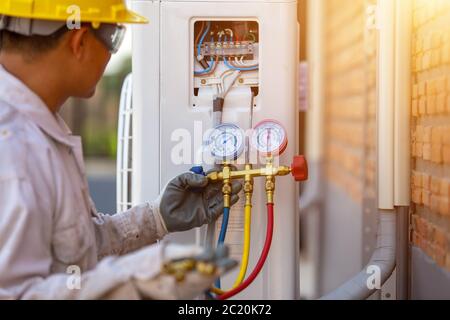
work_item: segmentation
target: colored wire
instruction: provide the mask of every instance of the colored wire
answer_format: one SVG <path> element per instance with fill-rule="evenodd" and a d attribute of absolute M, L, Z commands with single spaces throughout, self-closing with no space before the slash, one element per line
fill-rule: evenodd
<path fill-rule="evenodd" d="M 201 73 L 199 74 L 195 73 L 195 75 L 200 77 L 207 76 L 208 76 L 214 73 L 217 68 L 218 64 L 219 57 L 217 56 L 216 55 L 216 59 L 215 59 L 213 68 L 208 72 L 204 73 L 203 71 L 197 71 Z"/>
<path fill-rule="evenodd" d="M 225 79 L 232 75 L 234 71 L 232 70 L 225 70 L 220 77 L 219 92 L 220 90 L 219 95 L 222 96 L 223 96 L 225 91 Z"/>
<path fill-rule="evenodd" d="M 256 278 L 259 274 L 263 267 L 268 256 L 270 249 L 273 235 L 274 223 L 274 208 L 273 204 L 267 204 L 267 215 L 268 219 L 267 224 L 267 229 L 265 243 L 260 257 L 255 268 L 250 275 L 242 284 L 218 297 L 219 300 L 224 300 L 230 298 L 239 293 L 248 287 Z"/>
<path fill-rule="evenodd" d="M 247 32 L 244 36 L 244 38 L 242 39 L 246 40 L 248 36 L 252 36 L 251 37 L 254 42 L 256 42 L 256 37 L 253 33 L 249 32 Z"/>
<path fill-rule="evenodd" d="M 216 56 L 215 63 L 214 61 L 214 66 L 209 72 L 205 72 L 199 71 L 202 73 L 200 74 L 196 74 L 196 76 L 202 76 L 200 77 L 206 76 L 210 76 L 208 75 L 214 74 L 214 73 L 217 68 L 219 60 L 219 56 Z M 211 35 L 210 42 L 214 42 L 214 37 L 212 36 Z"/>
<path fill-rule="evenodd" d="M 246 203 L 245 208 L 244 238 L 244 245 L 241 260 L 241 264 L 239 273 L 234 283 L 233 288 L 238 287 L 243 281 L 245 277 L 248 267 L 250 251 L 251 229 L 251 210 L 252 206 L 247 204 Z M 214 293 L 218 295 L 222 295 L 227 292 L 216 287 L 214 287 L 210 289 Z"/>
<path fill-rule="evenodd" d="M 247 65 L 243 62 L 244 56 L 241 56 L 241 58 L 235 57 L 235 64 L 232 63 L 232 61 L 230 61 L 230 64 L 234 66 L 241 67 L 239 66 L 244 67 L 248 67 L 246 68 L 253 67 L 258 67 L 258 64 L 254 65 Z"/>
<path fill-rule="evenodd" d="M 220 43 L 222 38 L 225 33 L 223 30 L 219 32 L 218 35 L 218 42 Z"/>
<path fill-rule="evenodd" d="M 236 63 L 237 65 L 233 64 L 233 62 L 226 59 L 226 57 L 224 57 L 224 64 L 229 68 L 233 70 L 246 71 L 251 71 L 258 70 L 259 68 L 259 64 L 253 65 L 245 65 L 243 62 L 243 55 L 239 61 L 237 57 L 235 57 Z M 247 33 L 244 38 L 245 38 L 249 35 L 251 35 L 252 36 L 254 41 L 256 41 L 256 39 L 255 35 L 251 33 Z"/>
<path fill-rule="evenodd" d="M 200 56 L 201 54 L 201 46 L 206 36 L 209 31 L 211 26 L 211 22 L 209 20 L 207 23 L 207 27 L 202 36 L 200 39 L 200 40 L 197 46 L 197 55 Z"/>
<path fill-rule="evenodd" d="M 194 75 L 201 75 L 209 73 L 212 71 L 215 64 L 215 63 L 212 57 L 211 56 L 210 62 L 212 63 L 210 63 L 208 68 L 201 71 L 194 71 Z"/>
<path fill-rule="evenodd" d="M 242 66 L 243 64 L 243 63 L 237 56 L 233 59 L 235 60 L 235 64 L 238 65 Z M 244 56 L 240 57 L 243 58 L 243 57 Z"/>
<path fill-rule="evenodd" d="M 232 29 L 226 28 L 228 29 L 224 29 L 224 31 L 228 32 L 230 35 L 231 39 L 233 39 L 234 35 L 234 33 Z"/>
<path fill-rule="evenodd" d="M 226 57 L 224 57 L 224 63 L 229 69 L 243 71 L 252 71 L 257 70 L 259 69 L 259 65 L 257 65 L 249 67 L 238 67 L 233 65 L 229 63 Z"/>
<path fill-rule="evenodd" d="M 234 41 L 237 42 L 238 42 L 240 38 L 239 37 L 237 33 L 234 33 Z"/>
<path fill-rule="evenodd" d="M 195 42 L 194 42 L 197 47 L 197 45 L 198 43 L 201 35 L 203 31 L 205 22 L 203 21 L 202 20 L 200 30 L 196 37 Z"/>
<path fill-rule="evenodd" d="M 224 63 L 229 69 L 243 71 L 250 71 L 257 70 L 259 67 L 259 65 L 252 66 L 246 67 L 238 67 L 233 65 L 229 63 L 226 57 L 225 56 L 223 57 Z M 226 35 L 224 38 L 224 42 L 227 42 L 228 39 Z M 232 37 L 231 40 L 232 42 Z"/>
<path fill-rule="evenodd" d="M 218 239 L 218 246 L 224 243 L 225 241 L 228 224 L 230 211 L 230 208 L 224 208 L 223 211 L 222 221 L 221 228 Z M 215 282 L 215 286 L 218 288 L 220 288 L 221 284 L 220 283 L 220 278 L 218 278 Z"/>
<path fill-rule="evenodd" d="M 200 39 L 200 40 L 197 45 L 197 57 L 201 56 L 201 46 L 206 36 L 210 29 L 211 25 L 211 23 L 209 22 L 207 22 L 207 27 Z M 214 65 L 214 62 L 212 56 L 210 60 L 211 63 L 208 67 L 207 69 L 200 71 L 194 71 L 195 76 L 196 75 L 199 75 L 207 73 L 209 73 L 212 69 Z M 201 31 L 203 29 L 203 25 L 202 23 L 202 27 Z"/>

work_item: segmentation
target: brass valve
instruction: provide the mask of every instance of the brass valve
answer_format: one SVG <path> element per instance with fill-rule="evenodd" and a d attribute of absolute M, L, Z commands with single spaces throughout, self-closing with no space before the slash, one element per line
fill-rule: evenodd
<path fill-rule="evenodd" d="M 273 204 L 274 202 L 275 181 L 275 176 L 271 176 L 266 176 L 266 180 L 265 187 L 267 198 L 267 203 L 269 204 Z"/>
<path fill-rule="evenodd" d="M 223 167 L 222 173 L 223 177 L 223 183 L 222 190 L 224 201 L 224 208 L 230 208 L 231 204 L 232 185 L 231 184 L 231 167 L 229 164 L 225 163 Z"/>
<path fill-rule="evenodd" d="M 186 260 L 175 261 L 169 262 L 163 265 L 163 273 L 174 276 L 174 277 L 178 283 L 184 280 L 185 278 L 186 273 L 190 272 L 190 271 L 194 270 L 196 264 L 195 260 L 191 259 L 184 259 Z"/>
<path fill-rule="evenodd" d="M 187 273 L 195 271 L 203 275 L 207 276 L 211 276 L 215 274 L 217 269 L 216 265 L 213 263 L 202 261 L 198 261 L 194 259 L 185 259 L 183 260 L 173 261 L 163 264 L 163 273 L 171 275 L 175 278 L 177 282 L 182 282 L 185 278 Z"/>
<path fill-rule="evenodd" d="M 230 171 L 229 173 L 225 173 L 225 171 L 219 172 L 214 172 L 210 173 L 207 177 L 212 181 L 224 181 L 230 179 L 243 179 L 247 176 L 250 178 L 272 176 L 283 176 L 287 175 L 291 173 L 291 169 L 286 166 L 274 167 L 271 165 L 265 165 L 267 166 L 257 169 L 246 169 L 238 171 Z"/>
<path fill-rule="evenodd" d="M 266 177 L 266 185 L 267 203 L 273 203 L 275 184 L 275 176 L 284 176 L 291 173 L 291 169 L 285 166 L 275 167 L 273 165 L 272 159 L 268 158 L 266 166 L 258 169 L 253 169 L 251 164 L 246 164 L 244 170 L 238 171 L 231 171 L 229 164 L 224 164 L 222 172 L 214 172 L 208 175 L 208 178 L 213 181 L 223 181 L 223 185 L 222 189 L 224 198 L 224 207 L 228 208 L 230 207 L 231 189 L 231 179 L 244 179 L 244 192 L 247 205 L 251 205 L 252 194 L 253 192 L 254 177 Z"/>
<path fill-rule="evenodd" d="M 253 185 L 254 183 L 253 178 L 250 174 L 246 174 L 244 177 L 244 186 L 243 188 L 245 196 L 245 205 L 247 206 L 251 206 L 252 204 Z M 245 166 L 245 170 L 248 171 L 252 170 L 252 165 L 250 164 L 246 164 Z"/>
<path fill-rule="evenodd" d="M 268 203 L 273 203 L 274 199 L 275 183 L 275 176 L 285 176 L 291 173 L 296 181 L 303 181 L 307 179 L 308 175 L 307 163 L 303 156 L 296 156 L 293 161 L 291 167 L 285 166 L 281 166 L 275 167 L 273 164 L 273 159 L 270 157 L 267 158 L 267 162 L 265 166 L 258 169 L 253 169 L 251 164 L 246 164 L 244 170 L 232 171 L 230 164 L 224 163 L 223 168 L 221 172 L 212 172 L 207 176 L 210 181 L 223 181 L 224 207 L 229 208 L 231 199 L 231 181 L 234 179 L 244 179 L 244 191 L 246 198 L 246 204 L 251 204 L 251 198 L 253 190 L 253 179 L 256 177 L 265 177 L 266 179 L 265 186 Z"/>

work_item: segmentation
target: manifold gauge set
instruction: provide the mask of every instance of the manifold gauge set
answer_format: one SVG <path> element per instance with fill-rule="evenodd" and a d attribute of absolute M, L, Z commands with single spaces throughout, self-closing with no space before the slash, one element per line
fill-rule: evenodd
<path fill-rule="evenodd" d="M 224 123 L 215 127 L 209 135 L 206 142 L 213 157 L 222 161 L 234 161 L 244 152 L 245 148 L 246 135 L 243 129 L 232 123 Z M 288 143 L 286 131 L 282 124 L 275 120 L 268 119 L 260 122 L 252 129 L 248 137 L 251 147 L 263 156 L 269 157 L 281 155 L 286 149 Z"/>

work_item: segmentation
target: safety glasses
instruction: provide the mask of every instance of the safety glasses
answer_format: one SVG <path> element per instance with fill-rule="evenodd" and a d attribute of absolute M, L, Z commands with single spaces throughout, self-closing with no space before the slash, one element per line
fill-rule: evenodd
<path fill-rule="evenodd" d="M 117 53 L 125 37 L 126 31 L 126 26 L 119 24 L 101 24 L 99 28 L 91 28 L 92 32 L 96 36 L 98 40 L 104 44 L 111 54 Z"/>

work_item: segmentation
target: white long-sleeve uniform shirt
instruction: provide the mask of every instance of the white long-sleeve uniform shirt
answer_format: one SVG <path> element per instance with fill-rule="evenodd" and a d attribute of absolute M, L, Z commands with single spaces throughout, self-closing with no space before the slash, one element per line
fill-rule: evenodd
<path fill-rule="evenodd" d="M 90 198 L 85 172 L 80 138 L 72 135 L 60 117 L 51 113 L 39 97 L 0 65 L 0 299 L 80 299 L 100 298 L 124 284 L 133 277 L 150 278 L 160 271 L 161 258 L 160 245 L 155 245 L 138 249 L 154 243 L 167 233 L 158 213 L 150 202 L 123 213 L 109 216 L 97 212 Z M 81 290 L 77 288 L 73 272 L 82 271 Z"/>

